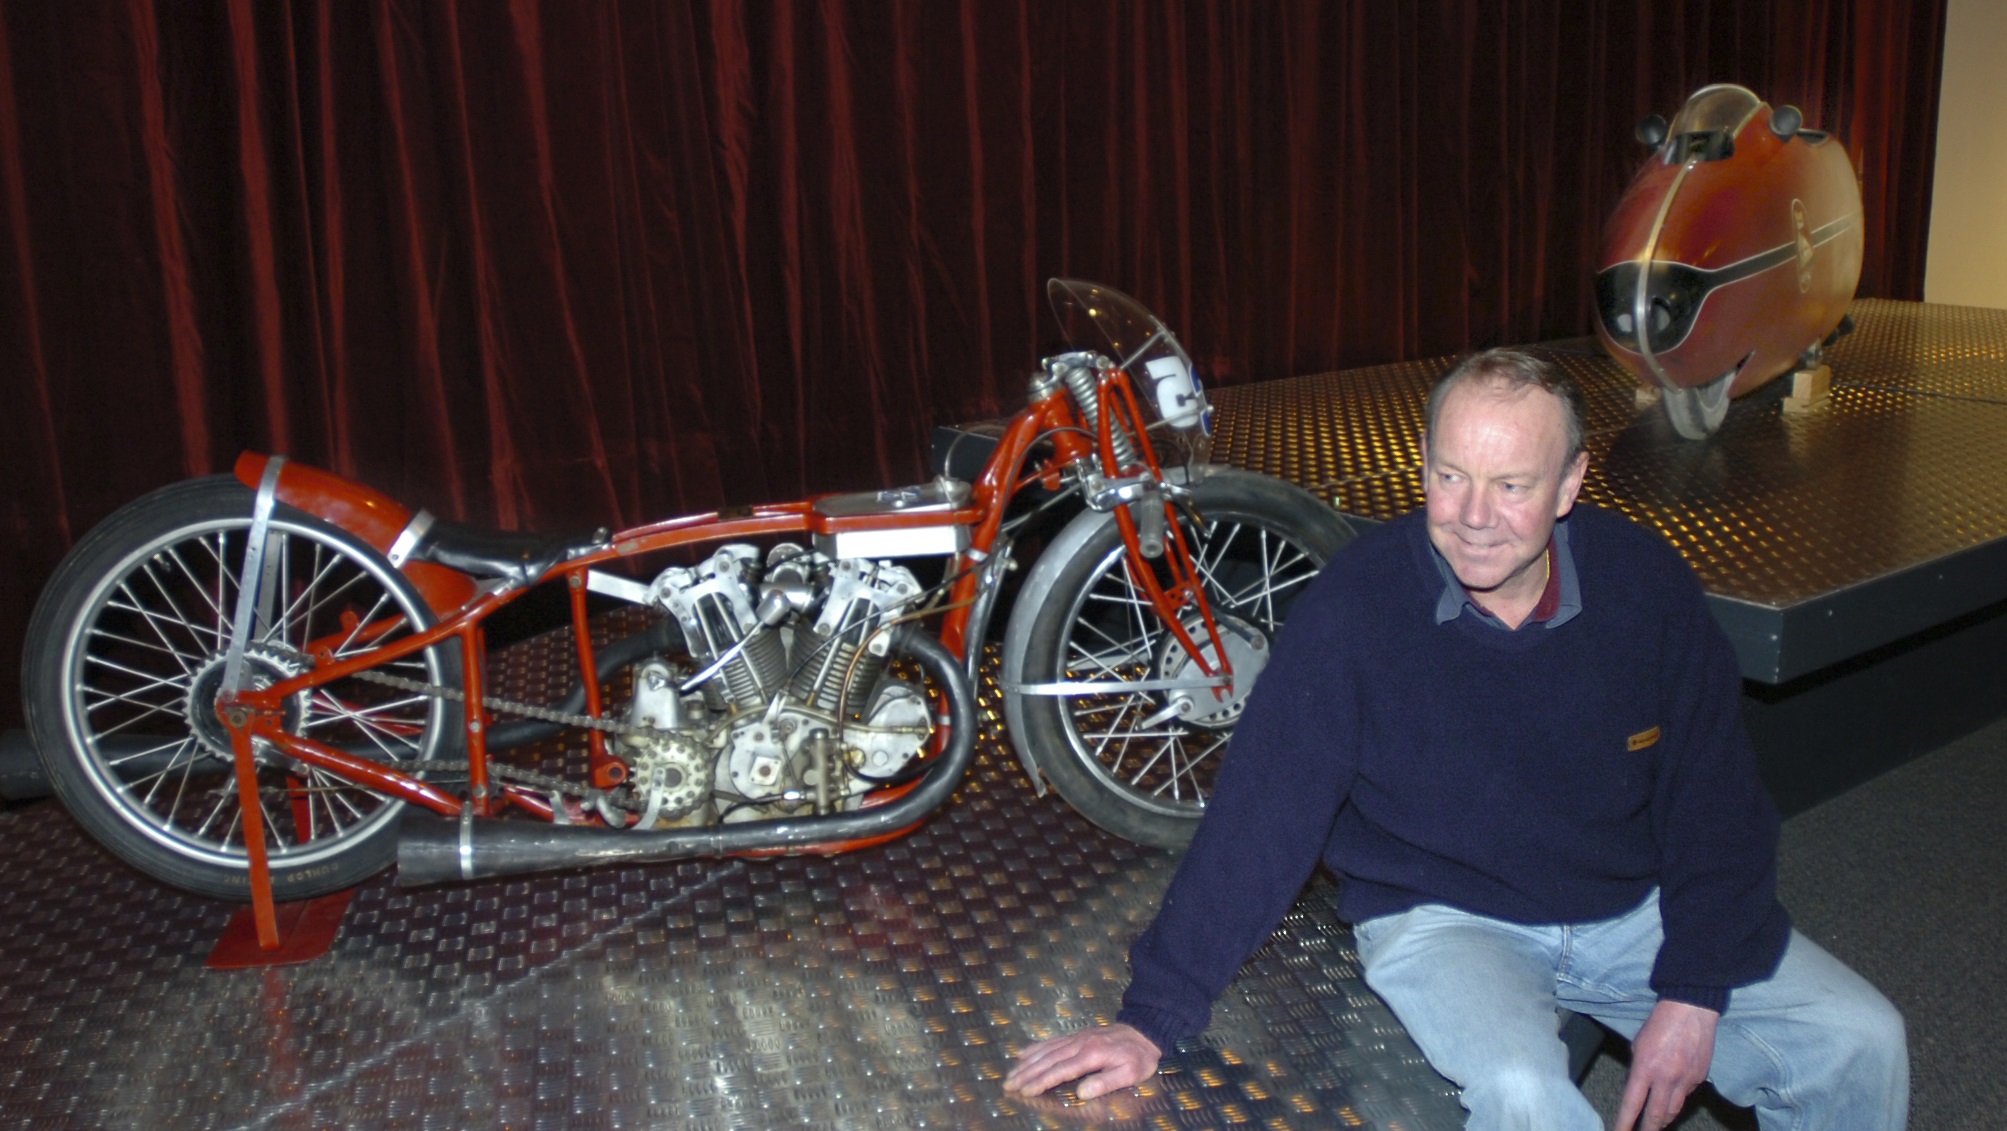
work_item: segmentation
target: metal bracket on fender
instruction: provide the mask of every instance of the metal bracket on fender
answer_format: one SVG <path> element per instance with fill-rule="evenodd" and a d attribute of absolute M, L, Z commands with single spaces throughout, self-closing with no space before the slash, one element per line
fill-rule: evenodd
<path fill-rule="evenodd" d="M 1166 500 L 1179 503 L 1189 501 L 1190 493 L 1186 488 L 1147 474 L 1122 479 L 1090 481 L 1084 485 L 1083 497 L 1088 507 L 1096 512 L 1111 512 L 1116 506 L 1147 500 Z"/>
<path fill-rule="evenodd" d="M 242 691 L 243 663 L 259 593 L 271 589 L 266 573 L 265 552 L 281 469 L 286 457 L 274 455 L 267 462 L 256 491 L 253 516 L 239 581 L 239 591 L 221 689 L 223 696 L 233 697 Z"/>
<path fill-rule="evenodd" d="M 386 555 L 392 565 L 401 569 L 414 551 L 423 540 L 435 522 L 435 518 L 429 510 L 421 509 L 414 515 L 393 541 Z"/>

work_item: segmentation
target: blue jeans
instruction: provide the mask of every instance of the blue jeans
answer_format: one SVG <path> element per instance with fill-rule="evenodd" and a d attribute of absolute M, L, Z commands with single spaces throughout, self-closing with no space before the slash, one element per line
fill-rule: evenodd
<path fill-rule="evenodd" d="M 1471 1131 L 1602 1129 L 1600 1118 L 1570 1079 L 1565 1048 L 1557 1036 L 1557 1006 L 1592 1016 L 1627 1039 L 1635 1036 L 1658 1001 L 1647 982 L 1663 937 L 1656 891 L 1641 906 L 1614 919 L 1578 925 L 1525 926 L 1481 917 L 1442 905 L 1426 905 L 1354 925 L 1366 982 L 1387 1002 L 1434 1068 L 1461 1087 Z M 1843 1131 L 1905 1127 L 1909 1092 L 1908 1062 L 1902 1017 L 1873 986 L 1794 930 L 1778 971 L 1769 980 L 1735 989 L 1719 1024 L 1708 1080 L 1730 1102 L 1753 1108 L 1764 1130 Z"/>

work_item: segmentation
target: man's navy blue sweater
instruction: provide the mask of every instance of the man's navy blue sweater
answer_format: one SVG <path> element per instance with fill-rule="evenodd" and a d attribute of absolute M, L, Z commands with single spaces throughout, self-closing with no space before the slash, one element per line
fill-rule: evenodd
<path fill-rule="evenodd" d="M 1740 715 L 1740 671 L 1691 571 L 1663 540 L 1618 515 L 1579 505 L 1566 521 L 1583 611 L 1564 623 L 1505 630 L 1468 613 L 1438 624 L 1434 614 L 1444 586 L 1420 511 L 1361 534 L 1298 599 L 1236 732 L 1205 817 L 1154 922 L 1131 949 L 1132 980 L 1120 1016 L 1164 1048 L 1205 1028 L 1214 999 L 1289 908 L 1320 856 L 1340 876 L 1339 914 L 1352 923 L 1432 902 L 1523 924 L 1580 923 L 1610 918 L 1633 908 L 1659 887 L 1665 936 L 1651 981 L 1659 996 L 1721 1011 L 1732 988 L 1769 977 L 1782 955 L 1790 924 L 1775 896 L 1776 809 L 1759 781 Z"/>

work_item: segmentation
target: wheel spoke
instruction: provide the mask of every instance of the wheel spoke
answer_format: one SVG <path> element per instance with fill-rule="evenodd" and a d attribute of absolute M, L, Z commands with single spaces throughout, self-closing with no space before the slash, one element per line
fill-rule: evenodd
<path fill-rule="evenodd" d="M 179 718 L 187 718 L 183 705 L 186 697 L 181 697 L 164 704 L 151 704 L 126 696 L 100 691 L 98 693 L 107 697 L 85 707 L 86 716 L 112 702 L 124 702 L 129 706 L 145 708 L 138 713 L 108 727 L 94 728 L 93 733 L 99 739 L 115 734 L 135 724 L 158 715 L 166 714 Z M 98 690 L 84 687 L 84 691 Z"/>
<path fill-rule="evenodd" d="M 315 704 L 329 710 L 336 717 L 305 720 L 303 726 L 315 726 L 340 719 L 351 719 L 359 721 L 374 721 L 379 719 L 384 713 L 415 704 L 432 702 L 430 696 L 418 694 L 366 707 L 352 706 L 330 693 L 324 688 L 316 688 L 315 693 Z M 422 721 L 414 720 L 406 725 L 422 725 Z"/>
<path fill-rule="evenodd" d="M 1093 634 L 1107 644 L 1107 648 L 1089 649 L 1083 642 L 1069 638 L 1067 643 L 1070 652 L 1091 664 L 1096 670 L 1118 674 L 1115 665 L 1119 663 L 1146 662 L 1155 642 L 1146 616 L 1153 617 L 1154 613 L 1144 614 L 1143 609 L 1145 603 L 1135 599 L 1101 594 L 1090 590 L 1087 600 L 1095 604 L 1111 604 L 1120 607 L 1120 616 L 1130 622 L 1128 636 L 1122 637 L 1102 627 L 1099 618 L 1090 619 L 1083 616 L 1075 621 L 1077 628 Z"/>
<path fill-rule="evenodd" d="M 1130 585 L 1123 591 L 1116 593 L 1090 592 L 1087 596 L 1088 603 L 1112 605 L 1138 610 L 1151 608 L 1150 602 L 1146 598 L 1139 594 L 1134 586 Z"/>
<path fill-rule="evenodd" d="M 1109 646 L 1098 652 L 1090 652 L 1078 642 L 1069 641 L 1068 645 L 1072 659 L 1066 666 L 1070 676 L 1108 674 L 1118 676 L 1141 674 L 1127 670 L 1140 662 L 1148 661 L 1149 649 L 1142 642 L 1117 640 L 1094 628 L 1096 635 L 1107 641 Z M 1082 664 L 1087 670 L 1079 671 Z"/>
<path fill-rule="evenodd" d="M 1178 740 L 1174 735 L 1156 748 L 1156 753 L 1146 761 L 1132 774 L 1127 777 L 1127 784 L 1135 788 L 1143 788 L 1142 783 L 1150 771 L 1171 752 L 1175 750 Z M 1110 766 L 1111 771 L 1119 771 L 1119 762 Z M 1149 791 L 1154 794 L 1161 793 L 1161 789 Z M 1175 765 L 1174 763 L 1172 779 L 1175 780 Z"/>
<path fill-rule="evenodd" d="M 351 654 L 351 646 L 358 635 L 375 623 L 377 614 L 382 608 L 385 600 L 379 600 L 368 614 L 357 618 L 353 627 L 344 638 L 333 650 L 333 655 L 337 657 L 345 657 Z M 388 639 L 390 634 L 386 632 L 384 636 L 377 637 L 365 644 L 365 648 L 378 647 Z"/>
<path fill-rule="evenodd" d="M 314 768 L 312 772 L 315 780 L 328 783 L 321 794 L 329 815 L 330 828 L 341 828 L 342 824 L 334 809 L 335 802 L 339 802 L 349 813 L 352 819 L 351 824 L 365 819 L 366 814 L 351 801 L 349 796 L 355 789 L 345 781 L 318 768 Z"/>
<path fill-rule="evenodd" d="M 1191 802 L 1203 802 L 1204 792 L 1199 779 L 1198 770 L 1201 765 L 1226 746 L 1227 740 L 1225 736 L 1216 736 L 1213 742 L 1195 756 L 1191 756 L 1183 735 L 1177 744 L 1180 751 L 1186 753 L 1182 771 L 1178 770 L 1175 764 L 1165 783 L 1158 785 L 1152 792 L 1160 797 L 1166 788 L 1171 788 L 1174 798 L 1184 800 L 1179 794 L 1177 787 L 1180 782 L 1190 781 L 1191 785 Z"/>
<path fill-rule="evenodd" d="M 1121 583 L 1129 599 L 1127 603 L 1136 629 L 1136 638 L 1145 656 L 1153 649 L 1162 629 L 1156 622 L 1156 613 L 1131 574 L 1126 554 L 1122 559 L 1122 570 Z"/>
<path fill-rule="evenodd" d="M 201 759 L 199 754 L 182 759 L 178 752 L 171 764 L 159 771 L 134 780 L 128 784 L 128 789 L 133 790 L 142 784 L 151 782 L 142 801 L 151 808 L 157 795 L 169 779 L 169 775 L 177 769 L 181 771 L 177 793 L 178 797 L 194 767 Z M 171 806 L 167 812 L 173 811 Z"/>
<path fill-rule="evenodd" d="M 114 601 L 108 603 L 108 607 L 139 615 L 160 642 L 157 646 L 131 638 L 116 635 L 100 628 L 97 632 L 141 647 L 156 648 L 173 656 L 186 672 L 190 672 L 206 658 L 201 654 L 189 654 L 178 649 L 159 623 L 168 619 L 145 607 L 127 583 L 121 582 L 117 590 L 126 595 L 131 605 L 121 605 Z M 189 628 L 176 609 L 176 618 L 167 622 Z M 197 647 L 201 646 L 198 638 Z"/>
<path fill-rule="evenodd" d="M 179 811 L 196 763 L 196 759 L 191 759 L 182 764 L 182 771 L 176 786 L 174 799 L 166 811 L 171 814 Z"/>
<path fill-rule="evenodd" d="M 120 728 L 162 712 L 171 712 L 177 716 L 185 717 L 186 692 L 174 681 L 155 681 L 143 687 L 122 691 L 90 685 L 79 688 L 86 716 L 95 714 L 102 708 L 116 704 L 138 709 L 140 714 L 126 718 L 115 726 Z M 163 702 L 142 697 L 149 693 L 163 689 L 169 690 L 171 696 Z M 99 730 L 99 734 L 109 734 L 111 730 Z"/>
<path fill-rule="evenodd" d="M 185 675 L 191 673 L 203 658 L 182 653 L 165 644 L 140 639 L 100 628 L 90 630 L 90 637 L 115 642 L 154 653 L 163 654 L 173 659 Z"/>
<path fill-rule="evenodd" d="M 216 819 L 235 799 L 235 790 L 234 785 L 230 789 L 217 789 L 215 804 L 211 806 L 208 813 L 194 832 L 195 836 L 200 837 L 206 834 Z M 226 845 L 230 844 L 237 828 L 237 814 L 233 811 L 231 821 L 221 835 L 220 842 Z"/>
<path fill-rule="evenodd" d="M 305 786 L 307 807 L 311 821 L 316 805 L 326 815 L 320 820 L 312 820 L 311 828 L 317 835 L 322 828 L 327 829 L 327 835 L 338 835 L 344 826 L 335 810 L 334 799 L 339 796 L 334 786 L 327 784 L 332 777 L 317 768 L 310 768 Z"/>
<path fill-rule="evenodd" d="M 1120 739 L 1126 746 L 1128 739 L 1128 733 L 1119 727 L 1122 719 L 1128 716 L 1135 703 L 1136 696 L 1132 695 L 1124 698 L 1117 710 L 1116 718 L 1109 723 L 1109 728 L 1102 736 L 1093 753 L 1097 759 L 1102 758 L 1110 742 Z M 1119 753 L 1116 757 L 1107 760 L 1112 764 L 1119 765 L 1122 759 Z"/>
<path fill-rule="evenodd" d="M 228 642 L 230 617 L 228 612 L 227 585 L 232 572 L 226 564 L 227 534 L 218 531 L 213 546 L 207 537 L 198 539 L 197 545 L 208 553 L 215 565 L 215 591 L 213 596 L 209 591 L 207 582 L 197 577 L 182 556 L 178 547 L 165 550 L 169 558 L 189 581 L 194 592 L 202 597 L 209 606 L 215 618 L 215 637 L 221 643 Z"/>
<path fill-rule="evenodd" d="M 269 842 L 268 849 L 272 855 L 282 855 L 288 852 L 291 846 L 279 835 L 279 826 L 266 803 L 265 792 L 262 788 L 256 791 L 264 839 Z"/>
<path fill-rule="evenodd" d="M 391 761 L 401 761 L 418 745 L 409 734 L 398 729 L 415 730 L 422 734 L 424 723 L 423 719 L 384 721 L 370 712 L 353 709 L 322 690 L 316 693 L 314 703 L 330 712 L 320 717 L 303 720 L 299 729 L 303 732 L 341 722 L 353 723 L 357 731 L 374 745 Z M 393 750 L 380 735 L 397 741 L 403 751 Z M 420 696 L 397 702 L 406 704 L 416 701 L 430 701 Z"/>
<path fill-rule="evenodd" d="M 156 688 L 170 686 L 178 688 L 185 694 L 190 685 L 185 673 L 162 675 L 133 668 L 96 654 L 87 654 L 85 658 L 89 663 L 143 681 L 143 685 L 129 690 L 126 695 L 141 694 Z M 100 694 L 118 695 L 111 691 L 86 685 L 85 690 L 97 690 Z"/>
<path fill-rule="evenodd" d="M 165 737 L 159 744 L 105 760 L 108 765 L 116 768 L 136 759 L 143 758 L 178 745 L 193 745 L 193 740 L 185 736 Z"/>
<path fill-rule="evenodd" d="M 1222 524 L 1216 521 L 1208 524 L 1206 528 L 1198 532 L 1199 552 L 1193 555 L 1194 567 L 1203 574 L 1210 575 L 1215 572 L 1217 565 L 1224 560 L 1242 530 L 1240 523 L 1232 523 L 1224 537 L 1216 537 Z"/>
<path fill-rule="evenodd" d="M 318 609 L 366 576 L 359 573 L 318 601 L 313 597 L 323 580 L 345 561 L 340 558 L 331 558 L 323 564 L 321 560 L 320 546 L 315 546 L 314 575 L 304 583 L 299 594 L 275 616 L 272 624 L 267 625 L 262 640 L 269 640 L 276 636 L 282 644 L 303 643 L 312 637 L 303 630 L 296 642 L 289 631 L 296 622 L 304 626 L 310 623 L 313 615 Z"/>
<path fill-rule="evenodd" d="M 151 559 L 141 563 L 140 570 L 158 593 L 162 602 L 173 615 L 168 623 L 177 625 L 189 636 L 198 652 L 205 656 L 221 649 L 224 643 L 222 636 L 216 630 L 192 617 L 183 609 L 173 590 L 155 569 L 156 561 Z M 136 605 L 143 605 L 136 593 L 122 583 L 121 589 L 126 591 Z M 201 586 L 197 585 L 194 590 L 196 596 L 206 598 Z M 150 619 L 160 615 L 156 613 L 147 612 Z"/>
<path fill-rule="evenodd" d="M 200 751 L 192 739 L 183 738 L 177 741 L 170 741 L 147 751 L 118 759 L 120 764 L 133 758 L 155 753 L 170 747 L 180 747 L 169 760 L 169 764 L 152 773 L 126 781 L 126 788 L 130 791 L 149 781 L 153 783 L 145 795 L 145 801 L 149 806 L 169 775 L 179 768 L 185 772 L 200 759 Z M 184 758 L 183 753 L 190 755 Z"/>
<path fill-rule="evenodd" d="M 1217 569 L 1220 560 L 1217 555 L 1208 561 L 1195 557 L 1195 565 L 1208 591 L 1231 611 L 1254 607 L 1260 610 L 1258 616 L 1263 626 L 1273 626 L 1278 620 L 1274 605 L 1277 596 L 1312 579 L 1317 567 L 1308 554 L 1264 530 L 1259 532 L 1260 551 L 1257 560 L 1260 564 L 1248 581 L 1237 589 L 1231 588 L 1222 580 Z M 1284 573 L 1300 565 L 1304 567 L 1290 576 Z M 1228 540 L 1241 529 L 1237 524 Z M 1272 539 L 1275 550 L 1268 549 Z"/>

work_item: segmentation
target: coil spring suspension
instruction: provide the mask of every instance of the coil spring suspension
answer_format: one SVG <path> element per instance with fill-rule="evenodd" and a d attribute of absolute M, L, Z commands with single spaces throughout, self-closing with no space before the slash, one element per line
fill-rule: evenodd
<path fill-rule="evenodd" d="M 1089 366 L 1066 364 L 1060 378 L 1072 395 L 1081 414 L 1098 435 L 1100 424 L 1098 378 L 1095 370 Z M 1119 421 L 1114 421 L 1111 428 L 1111 442 L 1118 467 L 1131 467 L 1139 461 L 1132 437 Z"/>

